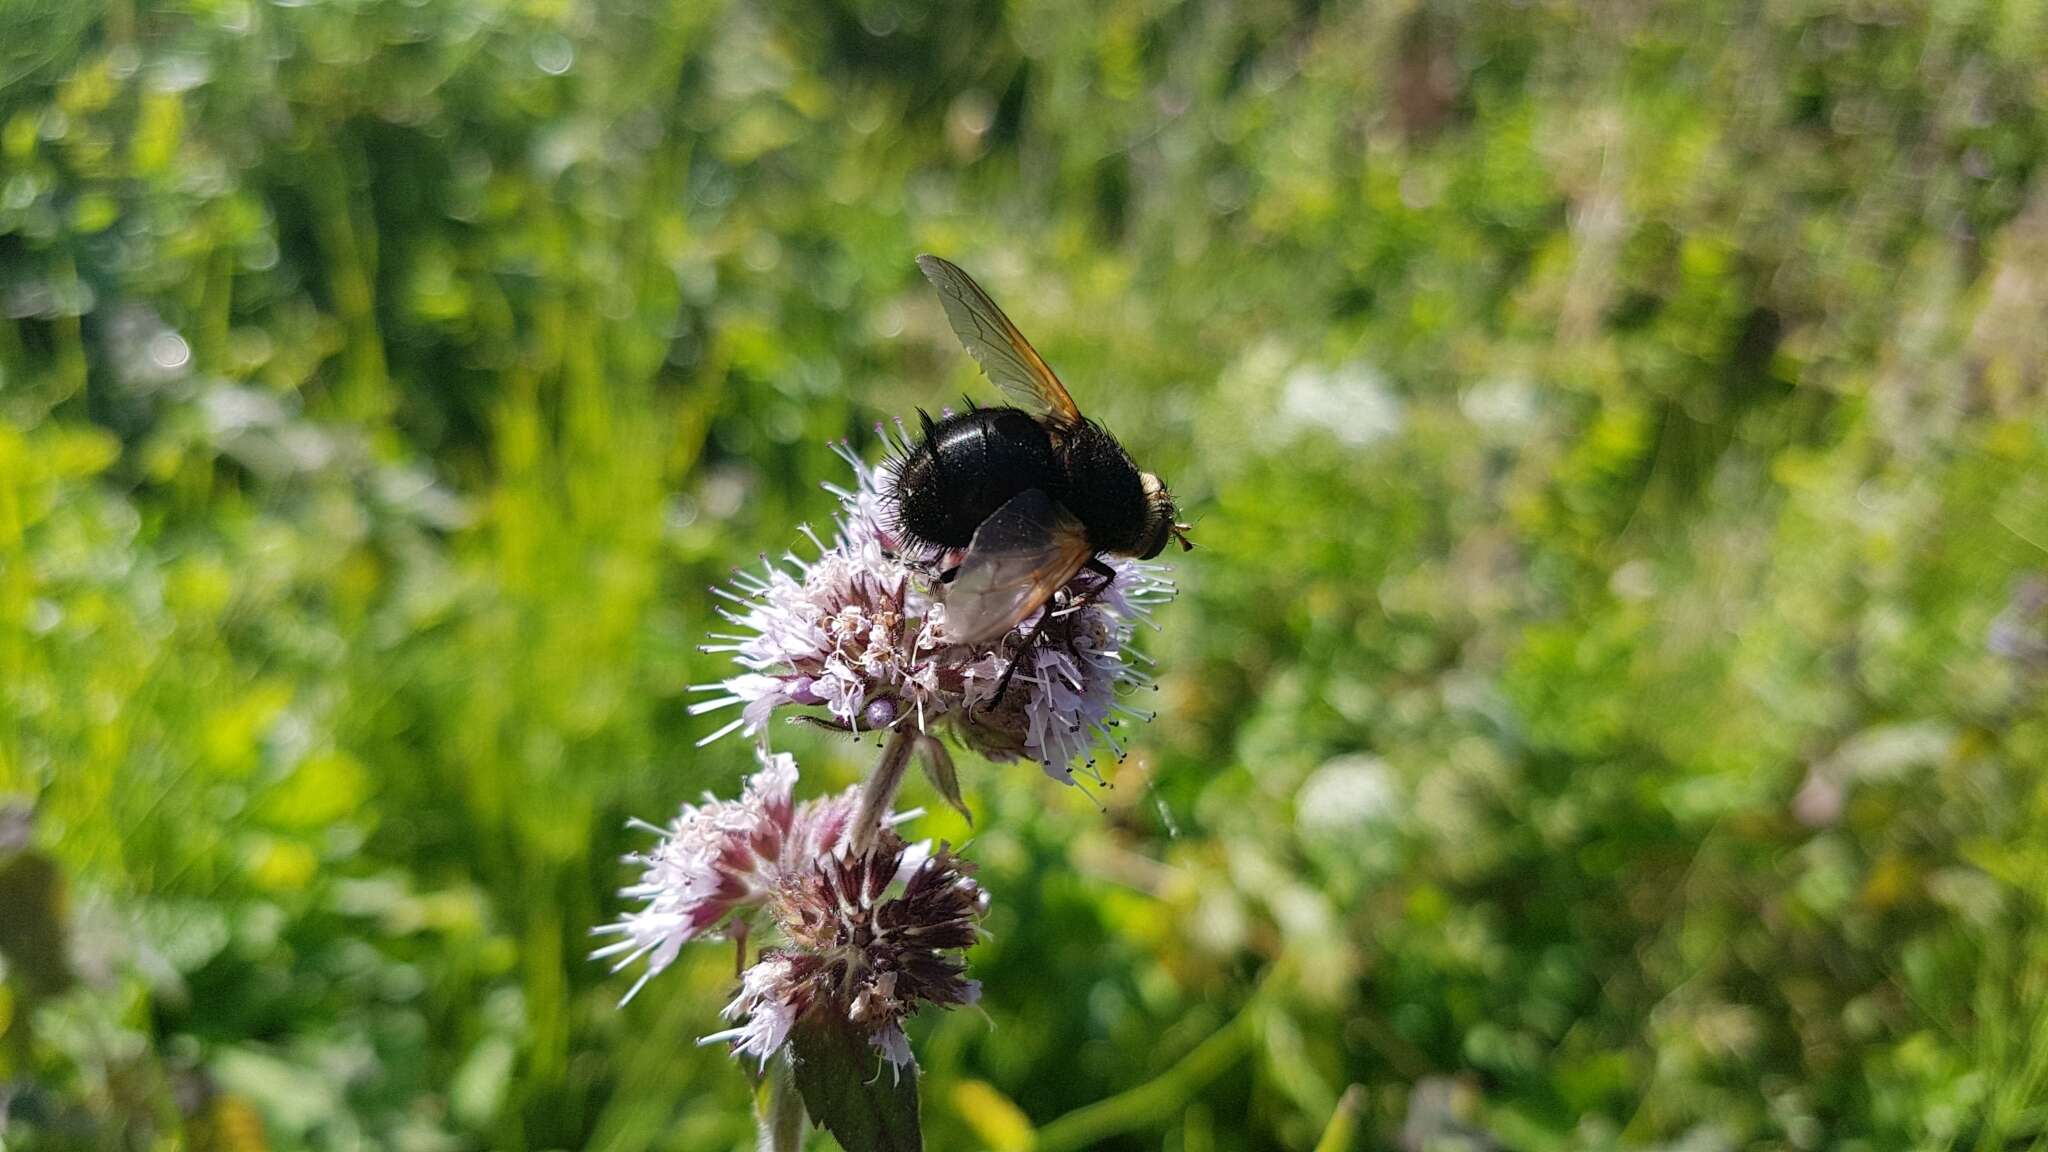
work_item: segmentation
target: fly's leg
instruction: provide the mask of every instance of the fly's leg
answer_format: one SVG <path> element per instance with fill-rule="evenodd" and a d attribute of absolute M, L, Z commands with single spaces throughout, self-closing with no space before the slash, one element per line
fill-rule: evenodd
<path fill-rule="evenodd" d="M 984 706 L 984 710 L 992 710 L 1000 704 L 1017 669 L 1032 653 L 1044 632 L 1046 625 L 1053 615 L 1049 603 L 1032 627 L 1017 655 L 1013 657 L 1000 679 L 995 693 Z"/>
<path fill-rule="evenodd" d="M 1033 652 L 1054 614 L 1049 603 L 1032 627 L 1017 655 L 1012 659 L 999 681 L 996 691 L 983 709 L 992 709 L 1000 704 L 1019 665 Z M 1078 594 L 1072 604 L 1064 611 L 1070 613 L 1085 607 L 1109 587 L 1116 575 L 1115 570 L 1097 555 L 1090 557 L 1084 566 L 1085 570 L 1102 577 L 1102 582 L 1093 588 Z"/>

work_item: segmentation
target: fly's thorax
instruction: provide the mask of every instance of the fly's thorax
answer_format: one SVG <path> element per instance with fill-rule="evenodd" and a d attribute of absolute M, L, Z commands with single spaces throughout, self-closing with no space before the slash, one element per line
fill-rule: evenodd
<path fill-rule="evenodd" d="M 1148 543 L 1149 509 L 1140 472 L 1115 437 L 1091 421 L 1083 421 L 1058 436 L 1057 446 L 1065 481 L 1064 490 L 1055 495 L 1087 528 L 1089 542 L 1098 550 L 1135 556 Z"/>

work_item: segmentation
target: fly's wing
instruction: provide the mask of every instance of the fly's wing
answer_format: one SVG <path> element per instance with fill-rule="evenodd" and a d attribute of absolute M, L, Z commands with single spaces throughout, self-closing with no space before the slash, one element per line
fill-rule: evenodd
<path fill-rule="evenodd" d="M 988 376 L 1014 402 L 1033 413 L 1069 426 L 1082 418 L 1069 393 L 1035 349 L 980 286 L 961 269 L 936 255 L 918 255 L 918 266 L 939 293 L 951 327 Z"/>
<path fill-rule="evenodd" d="M 979 526 L 955 577 L 945 592 L 947 635 L 953 642 L 972 645 L 984 644 L 1015 627 L 1075 576 L 1092 554 L 1082 525 L 1072 514 L 1040 490 L 1032 488 L 1010 499 Z"/>

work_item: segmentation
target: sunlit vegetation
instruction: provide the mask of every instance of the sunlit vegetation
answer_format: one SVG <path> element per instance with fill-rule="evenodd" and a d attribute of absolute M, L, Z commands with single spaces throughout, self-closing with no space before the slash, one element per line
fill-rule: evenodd
<path fill-rule="evenodd" d="M 911 257 L 941 251 L 987 283 L 1096 414 L 1175 485 L 1199 542 L 1148 646 L 1162 682 L 1131 758 L 1092 799 L 1025 766 L 960 762 L 973 829 L 915 782 L 919 835 L 972 840 L 994 907 L 972 960 L 986 1006 L 913 1023 L 932 1148 L 1312 1149 L 1352 1084 L 1357 1148 L 2026 1149 L 2048 1140 L 2048 591 L 2048 374 L 2048 8 L 2024 2 L 958 4 L 608 0 L 6 0 L 0 18 L 0 1146 L 35 1148 L 752 1148 L 747 1081 L 720 1050 L 695 1047 L 732 991 L 732 955 L 704 947 L 619 1009 L 628 982 L 585 959 L 649 819 L 742 778 L 751 753 L 687 706 L 727 666 L 695 647 L 716 623 L 707 586 L 832 514 L 838 438 L 875 453 L 874 422 L 990 394 L 959 352 Z M 789 727 L 811 789 L 857 779 L 875 748 Z"/>

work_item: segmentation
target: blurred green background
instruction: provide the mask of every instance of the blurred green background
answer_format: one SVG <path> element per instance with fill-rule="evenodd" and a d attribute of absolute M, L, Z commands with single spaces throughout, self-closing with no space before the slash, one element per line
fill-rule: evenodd
<path fill-rule="evenodd" d="M 931 6 L 900 0 L 0 0 L 0 1145 L 33 1149 L 750 1148 L 746 1080 L 720 1051 L 695 1048 L 732 987 L 730 951 L 705 946 L 620 1010 L 626 980 L 583 958 L 644 838 L 624 825 L 740 780 L 751 754 L 685 707 L 725 666 L 693 648 L 714 622 L 706 586 L 832 514 L 830 442 L 967 392 L 987 398 L 910 259 L 935 250 L 974 270 L 1100 417 L 1173 484 L 1198 527 L 1158 635 L 1159 714 L 1098 806 L 1024 765 L 963 764 L 993 936 L 972 955 L 987 1007 L 917 1022 L 933 1148 L 1309 1149 L 1352 1083 L 1361 1149 L 2025 1149 L 2048 1144 L 2048 611 L 2048 343 L 2048 8 L 2029 0 L 1054 2 Z M 816 790 L 858 779 L 874 749 L 777 726 Z M 970 834 L 943 811 L 920 834 Z"/>

